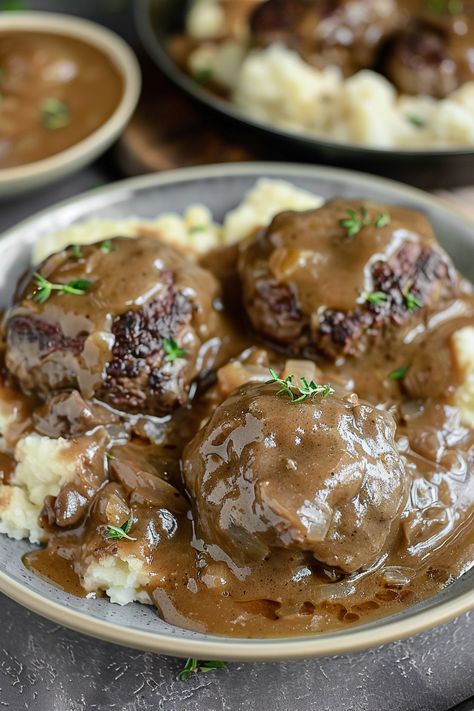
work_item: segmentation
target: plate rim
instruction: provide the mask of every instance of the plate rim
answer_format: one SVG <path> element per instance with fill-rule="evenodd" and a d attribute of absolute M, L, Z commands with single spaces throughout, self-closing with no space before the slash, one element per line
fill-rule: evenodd
<path fill-rule="evenodd" d="M 474 608 L 474 589 L 466 591 L 455 598 L 397 620 L 366 629 L 362 627 L 310 636 L 261 639 L 223 637 L 211 634 L 202 640 L 177 636 L 167 632 L 138 630 L 91 616 L 87 613 L 69 609 L 66 604 L 52 601 L 10 577 L 6 572 L 0 570 L 0 591 L 27 609 L 75 631 L 106 641 L 147 651 L 170 654 L 178 657 L 215 658 L 232 661 L 272 661 L 344 654 L 381 645 L 417 634 Z M 45 216 L 73 205 L 77 206 L 94 200 L 96 196 L 130 191 L 135 192 L 155 187 L 205 179 L 246 176 L 250 177 L 309 178 L 322 180 L 355 181 L 362 191 L 367 187 L 384 187 L 392 192 L 394 198 L 409 198 L 458 220 L 474 236 L 474 223 L 470 220 L 423 191 L 388 179 L 376 177 L 359 172 L 322 166 L 307 166 L 294 163 L 253 162 L 192 167 L 121 180 L 82 193 L 49 206 L 9 228 L 0 235 L 0 253 L 15 241 L 19 233 L 41 221 Z"/>
<path fill-rule="evenodd" d="M 293 132 L 249 116 L 230 101 L 221 98 L 202 88 L 179 68 L 166 51 L 162 43 L 156 34 L 150 20 L 151 0 L 137 0 L 133 8 L 137 30 L 145 48 L 150 57 L 172 82 L 197 101 L 216 112 L 275 138 L 287 141 L 297 141 L 316 148 L 320 147 L 326 150 L 347 152 L 347 157 L 356 157 L 371 159 L 408 159 L 427 157 L 431 158 L 474 157 L 474 146 L 444 148 L 409 149 L 401 147 L 387 148 L 380 148 L 348 143 L 340 143 L 297 131 Z"/>

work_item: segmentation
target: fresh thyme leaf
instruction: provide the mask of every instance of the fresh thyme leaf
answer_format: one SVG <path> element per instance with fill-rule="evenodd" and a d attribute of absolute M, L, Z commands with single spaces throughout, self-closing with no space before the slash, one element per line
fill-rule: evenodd
<path fill-rule="evenodd" d="M 381 212 L 377 218 L 376 217 L 375 223 L 374 223 L 376 227 L 381 228 L 386 226 L 390 224 L 391 220 L 391 219 L 390 215 L 386 212 Z"/>
<path fill-rule="evenodd" d="M 0 4 L 0 11 L 23 11 L 27 9 L 26 4 L 20 0 L 3 0 Z"/>
<path fill-rule="evenodd" d="M 462 13 L 464 10 L 464 2 L 461 0 L 428 0 L 428 6 L 431 11 L 442 14 L 448 13 L 453 15 Z"/>
<path fill-rule="evenodd" d="M 363 224 L 363 218 L 357 214 L 357 212 L 353 209 L 347 209 L 348 217 L 344 219 L 340 220 L 340 224 L 347 232 L 347 236 L 351 238 L 358 234 L 362 228 Z"/>
<path fill-rule="evenodd" d="M 180 347 L 175 339 L 171 338 L 168 338 L 163 341 L 163 348 L 166 354 L 166 360 L 173 362 L 177 359 L 186 357 L 187 353 L 184 349 Z"/>
<path fill-rule="evenodd" d="M 53 285 L 53 289 L 60 286 L 60 292 L 67 294 L 81 295 L 85 294 L 88 290 L 91 284 L 90 280 L 82 279 L 78 279 L 76 280 L 70 280 L 67 284 L 63 285 Z"/>
<path fill-rule="evenodd" d="M 107 239 L 101 243 L 100 248 L 101 251 L 106 254 L 110 253 L 113 249 L 112 239 Z"/>
<path fill-rule="evenodd" d="M 426 126 L 426 121 L 420 117 L 416 115 L 412 114 L 414 115 L 409 115 L 407 116 L 407 120 L 413 125 L 418 128 L 422 128 Z"/>
<path fill-rule="evenodd" d="M 190 228 L 190 232 L 192 233 L 203 232 L 207 229 L 207 226 L 205 225 L 195 225 Z"/>
<path fill-rule="evenodd" d="M 412 312 L 419 308 L 423 307 L 423 302 L 412 293 L 411 293 L 409 289 L 405 289 L 402 291 L 408 311 Z"/>
<path fill-rule="evenodd" d="M 348 216 L 340 221 L 339 223 L 347 232 L 347 237 L 352 238 L 360 232 L 363 227 L 373 224 L 377 227 L 380 228 L 390 224 L 391 219 L 389 214 L 385 212 L 380 213 L 373 223 L 372 222 L 365 206 L 361 206 L 358 213 L 356 210 L 349 208 L 346 211 Z"/>
<path fill-rule="evenodd" d="M 82 251 L 81 250 L 80 245 L 76 244 L 72 245 L 72 250 L 71 254 L 73 258 L 78 260 L 82 258 L 84 255 Z"/>
<path fill-rule="evenodd" d="M 226 663 L 221 661 L 199 661 L 198 659 L 188 658 L 184 666 L 177 675 L 177 679 L 180 681 L 187 681 L 192 674 L 201 673 L 205 673 L 226 667 Z"/>
<path fill-rule="evenodd" d="M 395 369 L 388 374 L 389 379 L 394 380 L 403 380 L 406 375 L 409 369 L 408 366 L 403 366 L 396 369 Z"/>
<path fill-rule="evenodd" d="M 334 389 L 328 384 L 321 385 L 312 380 L 308 383 L 307 378 L 300 377 L 301 385 L 297 385 L 293 383 L 294 375 L 287 376 L 284 380 L 278 376 L 274 369 L 270 368 L 269 371 L 271 376 L 270 380 L 266 381 L 266 384 L 278 383 L 280 387 L 276 394 L 277 396 L 286 395 L 295 404 L 299 403 L 310 397 L 322 396 L 324 398 L 334 393 Z"/>
<path fill-rule="evenodd" d="M 105 455 L 108 460 L 111 461 L 115 460 L 117 458 L 110 452 L 106 452 L 106 455 Z"/>
<path fill-rule="evenodd" d="M 37 284 L 37 288 L 33 296 L 34 301 L 38 303 L 44 303 L 49 299 L 53 291 L 58 291 L 59 293 L 66 294 L 82 295 L 87 292 L 91 284 L 90 280 L 82 279 L 72 280 L 65 284 L 53 283 L 44 278 L 44 277 L 36 271 L 33 276 Z"/>
<path fill-rule="evenodd" d="M 195 80 L 202 84 L 206 84 L 211 78 L 213 73 L 211 67 L 202 67 L 197 69 L 193 74 Z"/>
<path fill-rule="evenodd" d="M 41 105 L 42 125 L 48 130 L 57 130 L 65 127 L 70 124 L 70 113 L 66 104 L 58 99 L 52 98 L 47 98 L 42 101 Z"/>
<path fill-rule="evenodd" d="M 377 291 L 373 292 L 365 292 L 361 295 L 364 303 L 368 303 L 372 305 L 378 306 L 387 300 L 388 296 L 384 292 Z"/>
<path fill-rule="evenodd" d="M 106 536 L 108 540 L 112 540 L 119 541 L 125 538 L 126 539 L 131 541 L 135 541 L 137 539 L 128 535 L 131 529 L 132 525 L 132 519 L 130 518 L 120 527 L 112 525 L 106 525 Z"/>

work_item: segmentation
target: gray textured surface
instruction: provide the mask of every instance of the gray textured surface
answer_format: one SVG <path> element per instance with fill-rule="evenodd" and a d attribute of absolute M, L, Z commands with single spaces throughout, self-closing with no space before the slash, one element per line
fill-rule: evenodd
<path fill-rule="evenodd" d="M 181 665 L 179 660 L 124 649 L 89 639 L 41 619 L 0 595 L 0 709 L 51 711 L 161 711 L 267 711 L 307 711 L 446 711 L 449 707 L 474 693 L 474 614 L 463 616 L 441 627 L 412 639 L 354 655 L 302 662 L 263 664 L 230 664 L 227 670 L 193 678 L 184 684 L 174 680 Z M 115 177 L 108 160 L 45 192 L 32 195 L 20 201 L 0 205 L 0 231 L 44 206 Z M 29 2 L 31 8 L 55 7 L 67 12 L 77 12 L 108 3 L 87 2 L 75 3 L 69 0 L 59 3 Z M 124 16 L 119 13 L 111 24 L 123 25 Z"/>

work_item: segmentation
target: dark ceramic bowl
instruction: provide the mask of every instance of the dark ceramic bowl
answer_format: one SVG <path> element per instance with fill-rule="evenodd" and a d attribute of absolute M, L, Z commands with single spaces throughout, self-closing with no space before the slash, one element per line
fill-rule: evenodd
<path fill-rule="evenodd" d="M 137 27 L 143 43 L 157 66 L 182 89 L 214 113 L 216 120 L 224 119 L 236 127 L 249 144 L 257 146 L 260 154 L 264 153 L 265 157 L 274 156 L 276 160 L 288 159 L 349 168 L 381 175 L 412 184 L 428 190 L 466 185 L 474 182 L 474 148 L 431 150 L 390 150 L 367 148 L 346 144 L 340 144 L 286 131 L 249 118 L 233 104 L 212 94 L 179 69 L 167 51 L 167 38 L 183 28 L 183 19 L 188 3 L 183 0 L 137 0 L 134 4 Z"/>

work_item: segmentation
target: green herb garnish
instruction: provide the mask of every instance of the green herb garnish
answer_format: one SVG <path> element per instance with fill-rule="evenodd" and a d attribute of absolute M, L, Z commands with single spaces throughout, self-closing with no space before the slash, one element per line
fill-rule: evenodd
<path fill-rule="evenodd" d="M 307 378 L 300 377 L 301 385 L 296 385 L 293 381 L 294 376 L 290 375 L 285 379 L 280 378 L 274 370 L 270 368 L 269 371 L 271 376 L 270 380 L 266 381 L 266 385 L 276 383 L 280 385 L 280 389 L 276 392 L 277 396 L 285 395 L 289 397 L 291 401 L 295 404 L 303 401 L 309 397 L 313 398 L 319 395 L 324 398 L 334 393 L 334 389 L 329 384 L 319 385 L 313 379 L 308 383 Z"/>
<path fill-rule="evenodd" d="M 464 10 L 464 2 L 461 0 L 428 0 L 428 6 L 431 11 L 442 14 L 448 13 L 454 15 L 462 13 Z"/>
<path fill-rule="evenodd" d="M 116 459 L 115 455 L 114 455 L 110 452 L 106 452 L 105 457 L 110 461 L 112 461 Z"/>
<path fill-rule="evenodd" d="M 84 255 L 79 244 L 73 244 L 72 247 L 71 255 L 74 259 L 78 260 L 81 259 Z"/>
<path fill-rule="evenodd" d="M 423 302 L 412 293 L 411 293 L 409 289 L 404 289 L 402 292 L 408 311 L 412 312 L 417 309 L 423 307 Z"/>
<path fill-rule="evenodd" d="M 207 83 L 211 78 L 213 73 L 211 67 L 203 67 L 197 69 L 193 72 L 193 76 L 196 81 L 202 84 Z"/>
<path fill-rule="evenodd" d="M 112 239 L 107 239 L 101 243 L 100 248 L 101 251 L 106 254 L 110 253 L 113 249 Z"/>
<path fill-rule="evenodd" d="M 26 4 L 20 0 L 4 0 L 0 4 L 0 11 L 23 11 L 27 9 Z"/>
<path fill-rule="evenodd" d="M 91 284 L 90 280 L 82 279 L 72 280 L 65 284 L 55 283 L 50 282 L 37 272 L 33 275 L 38 288 L 34 294 L 33 299 L 39 303 L 44 303 L 49 299 L 53 291 L 57 291 L 63 294 L 84 295 L 88 290 Z"/>
<path fill-rule="evenodd" d="M 426 125 L 426 121 L 420 117 L 416 115 L 407 115 L 407 120 L 413 125 L 418 128 L 424 128 Z"/>
<path fill-rule="evenodd" d="M 194 233 L 206 231 L 207 227 L 206 225 L 196 225 L 192 227 L 191 226 L 190 231 L 192 233 Z"/>
<path fill-rule="evenodd" d="M 373 223 L 372 223 L 367 210 L 364 206 L 361 206 L 359 212 L 350 208 L 346 210 L 348 217 L 340 220 L 339 224 L 347 231 L 347 237 L 352 238 L 360 232 L 364 226 L 368 226 L 372 224 L 379 228 L 383 227 L 391 223 L 390 215 L 386 212 L 380 213 Z"/>
<path fill-rule="evenodd" d="M 192 674 L 205 673 L 226 667 L 226 663 L 221 661 L 201 661 L 192 658 L 188 658 L 183 668 L 177 675 L 177 679 L 180 681 L 187 681 Z"/>
<path fill-rule="evenodd" d="M 387 300 L 388 296 L 384 292 L 377 291 L 373 292 L 363 292 L 361 296 L 363 303 L 368 303 L 372 305 L 378 306 Z"/>
<path fill-rule="evenodd" d="M 106 525 L 106 536 L 108 540 L 120 541 L 124 538 L 131 541 L 136 541 L 136 538 L 131 537 L 128 535 L 132 526 L 132 519 L 130 518 L 120 527 L 112 525 Z"/>
<path fill-rule="evenodd" d="M 166 354 L 166 360 L 173 362 L 177 359 L 186 357 L 187 353 L 184 349 L 180 347 L 175 339 L 171 338 L 168 338 L 163 341 L 163 348 Z"/>
<path fill-rule="evenodd" d="M 41 105 L 42 125 L 48 130 L 57 130 L 65 127 L 70 124 L 70 113 L 66 104 L 58 99 L 52 98 L 47 98 L 42 101 Z"/>
<path fill-rule="evenodd" d="M 403 380 L 406 375 L 409 369 L 408 366 L 403 366 L 391 371 L 388 375 L 389 379 L 394 380 Z"/>
<path fill-rule="evenodd" d="M 386 226 L 390 224 L 391 220 L 389 213 L 385 212 L 383 212 L 379 214 L 374 223 L 376 227 L 381 228 Z"/>

